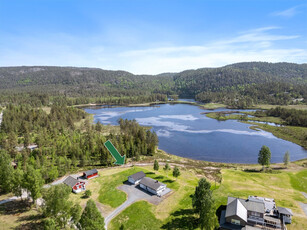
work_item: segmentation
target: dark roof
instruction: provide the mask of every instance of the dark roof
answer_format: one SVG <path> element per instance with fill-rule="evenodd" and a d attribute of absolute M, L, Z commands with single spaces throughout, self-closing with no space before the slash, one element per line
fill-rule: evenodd
<path fill-rule="evenodd" d="M 247 222 L 247 211 L 246 209 L 241 202 L 240 199 L 235 199 L 230 202 L 229 204 L 229 201 L 227 205 L 225 217 L 237 216 L 239 217 L 246 222 Z"/>
<path fill-rule="evenodd" d="M 71 176 L 69 176 L 62 182 L 65 184 L 71 187 L 74 187 L 79 181 Z"/>
<path fill-rule="evenodd" d="M 278 208 L 278 212 L 281 214 L 284 214 L 293 216 L 292 210 L 288 208 L 280 207 L 276 207 Z"/>
<path fill-rule="evenodd" d="M 140 182 L 140 184 L 146 185 L 145 186 L 150 188 L 154 190 L 157 190 L 159 187 L 164 185 L 164 184 L 158 181 L 148 177 L 144 177 Z"/>
<path fill-rule="evenodd" d="M 89 170 L 83 173 L 85 174 L 83 175 L 87 176 L 97 173 L 98 173 L 97 169 L 91 169 L 93 170 Z"/>
<path fill-rule="evenodd" d="M 130 177 L 135 181 L 139 180 L 145 177 L 146 176 L 144 172 L 143 171 L 139 171 L 141 172 L 138 172 L 134 174 L 129 176 Z"/>

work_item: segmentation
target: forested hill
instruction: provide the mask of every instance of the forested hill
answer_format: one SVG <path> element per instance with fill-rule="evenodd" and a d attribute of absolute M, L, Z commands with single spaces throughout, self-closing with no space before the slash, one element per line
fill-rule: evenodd
<path fill-rule="evenodd" d="M 227 67 L 238 68 L 236 69 L 253 70 L 258 72 L 262 72 L 273 75 L 288 79 L 295 79 L 297 80 L 305 78 L 306 81 L 307 77 L 307 64 L 302 64 L 288 63 L 284 62 L 278 63 L 256 62 L 247 62 L 243 63 L 238 63 L 226 66 Z"/>
<path fill-rule="evenodd" d="M 74 95 L 92 96 L 96 93 L 118 91 L 118 90 L 123 91 L 124 90 L 129 91 L 133 90 L 142 91 L 150 90 L 151 91 L 158 91 L 167 93 L 172 86 L 172 77 L 168 76 L 163 76 L 163 78 L 159 76 L 135 75 L 125 71 L 116 71 L 104 70 L 96 68 L 59 67 L 35 66 L 33 67 L 4 67 L 0 68 L 0 90 L 36 91 L 51 92 L 63 92 L 67 95 L 76 96 Z"/>
<path fill-rule="evenodd" d="M 238 103 L 245 102 L 238 107 L 243 107 L 253 104 L 260 103 L 283 104 L 292 103 L 295 98 L 307 98 L 307 64 L 279 63 L 253 62 L 246 62 L 229 65 L 218 68 L 204 68 L 193 70 L 189 70 L 178 73 L 164 73 L 157 75 L 135 75 L 131 73 L 123 71 L 112 71 L 95 68 L 55 67 L 40 66 L 30 67 L 4 67 L 0 68 L 0 98 L 3 102 L 3 95 L 7 95 L 5 101 L 9 95 L 24 93 L 31 93 L 49 95 L 62 95 L 70 97 L 126 97 L 130 98 L 145 95 L 147 96 L 147 101 L 152 100 L 148 97 L 151 95 L 161 94 L 156 99 L 164 97 L 171 94 L 177 94 L 182 97 L 193 97 L 200 101 L 207 102 L 223 102 L 227 104 L 237 106 Z"/>
<path fill-rule="evenodd" d="M 297 84 L 307 83 L 307 64 L 277 63 L 276 64 L 261 62 L 248 62 L 244 63 L 238 63 L 219 68 L 203 68 L 195 70 L 188 70 L 174 75 L 174 79 L 176 87 L 180 94 L 191 95 L 195 95 L 201 92 L 207 91 L 216 92 L 238 87 L 239 88 L 243 86 L 253 84 L 261 84 L 271 82 L 277 82 Z"/>

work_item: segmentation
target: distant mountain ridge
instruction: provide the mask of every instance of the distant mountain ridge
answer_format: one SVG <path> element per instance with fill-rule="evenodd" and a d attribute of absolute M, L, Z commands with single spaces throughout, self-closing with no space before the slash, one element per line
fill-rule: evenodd
<path fill-rule="evenodd" d="M 253 85 L 263 85 L 276 84 L 271 87 L 280 88 L 278 92 L 298 87 L 293 91 L 297 92 L 297 96 L 306 96 L 306 90 L 300 88 L 307 86 L 307 64 L 300 64 L 281 62 L 283 63 L 251 62 L 244 62 L 242 63 L 237 63 L 217 68 L 203 68 L 192 70 L 188 70 L 177 73 L 164 73 L 156 75 L 137 75 L 124 71 L 119 71 L 105 70 L 97 68 L 71 67 L 39 66 L 0 67 L 0 93 L 9 91 L 20 92 L 36 92 L 56 94 L 59 93 L 71 96 L 92 96 L 98 93 L 106 93 L 110 95 L 115 92 L 120 92 L 124 94 L 127 92 L 134 92 L 130 95 L 135 95 L 152 93 L 177 94 L 181 96 L 194 97 L 200 94 L 205 95 L 216 92 L 232 92 L 240 90 L 241 94 L 251 89 Z M 277 92 L 273 91 L 266 93 L 273 94 Z M 197 98 L 202 100 L 202 96 Z"/>

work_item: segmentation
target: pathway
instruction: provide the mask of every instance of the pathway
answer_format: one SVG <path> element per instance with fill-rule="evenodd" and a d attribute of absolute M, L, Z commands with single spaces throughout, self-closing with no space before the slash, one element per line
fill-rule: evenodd
<path fill-rule="evenodd" d="M 118 189 L 124 191 L 127 195 L 127 200 L 121 205 L 117 208 L 105 218 L 105 229 L 107 230 L 107 227 L 111 220 L 130 205 L 140 200 L 145 200 L 151 203 L 156 205 L 163 201 L 165 197 L 159 197 L 145 191 L 138 186 L 132 185 L 128 182 L 118 187 Z M 169 188 L 168 192 L 172 191 Z"/>
<path fill-rule="evenodd" d="M 19 199 L 24 199 L 28 198 L 28 193 L 24 190 L 22 193 L 21 197 L 14 196 L 0 201 L 0 205 L 9 202 Z"/>

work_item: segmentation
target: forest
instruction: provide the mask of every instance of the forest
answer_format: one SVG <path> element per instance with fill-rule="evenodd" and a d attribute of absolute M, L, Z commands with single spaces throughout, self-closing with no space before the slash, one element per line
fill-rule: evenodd
<path fill-rule="evenodd" d="M 37 106 L 64 103 L 69 105 L 93 103 L 112 104 L 119 104 L 140 103 L 158 101 L 166 101 L 169 95 L 179 95 L 179 97 L 193 98 L 201 102 L 214 102 L 223 103 L 235 108 L 246 108 L 258 104 L 268 104 L 283 105 L 301 103 L 306 103 L 307 91 L 307 64 L 252 62 L 234 64 L 218 68 L 204 68 L 193 70 L 188 70 L 178 73 L 165 73 L 157 75 L 136 75 L 123 71 L 111 71 L 94 68 L 52 67 L 43 66 L 29 67 L 0 67 L 0 103 L 18 103 L 29 104 Z"/>
<path fill-rule="evenodd" d="M 47 183 L 67 173 L 75 170 L 79 167 L 96 166 L 108 166 L 113 164 L 114 160 L 107 150 L 104 146 L 105 140 L 110 140 L 117 148 L 119 152 L 129 158 L 139 159 L 140 155 L 153 155 L 155 151 L 158 141 L 157 135 L 153 132 L 142 127 L 135 121 L 119 120 L 120 128 L 119 133 L 111 130 L 106 136 L 106 130 L 109 129 L 100 123 L 95 124 L 91 124 L 89 117 L 83 110 L 71 107 L 63 106 L 52 106 L 49 115 L 44 110 L 26 105 L 17 106 L 9 104 L 3 114 L 3 120 L 0 132 L 0 142 L 2 154 L 7 154 L 11 160 L 19 168 L 26 172 L 31 167 L 38 170 L 44 181 Z M 27 147 L 34 142 L 38 147 L 32 151 Z M 1 190 L 7 187 L 0 186 Z"/>
<path fill-rule="evenodd" d="M 268 116 L 279 117 L 283 119 L 284 120 L 284 124 L 288 125 L 295 126 L 307 127 L 307 111 L 301 110 L 291 109 L 287 109 L 279 107 L 277 107 L 265 111 L 265 114 Z"/>

